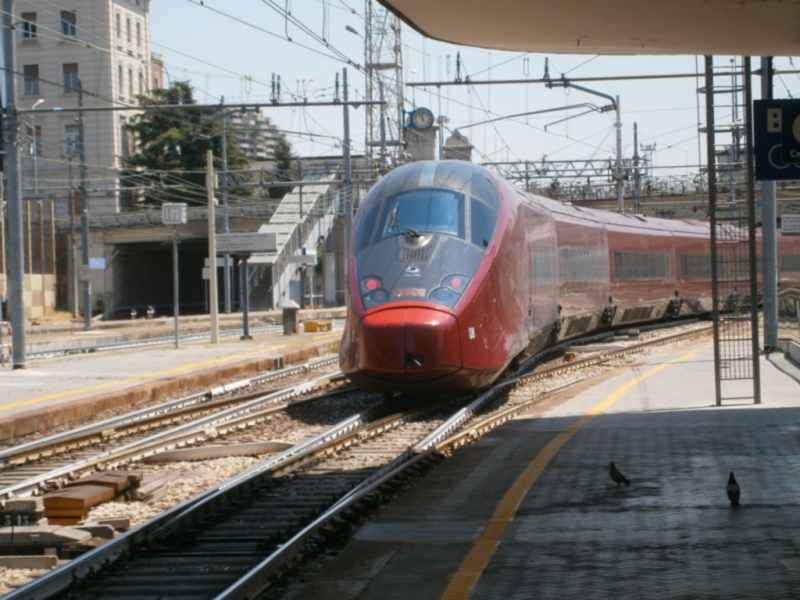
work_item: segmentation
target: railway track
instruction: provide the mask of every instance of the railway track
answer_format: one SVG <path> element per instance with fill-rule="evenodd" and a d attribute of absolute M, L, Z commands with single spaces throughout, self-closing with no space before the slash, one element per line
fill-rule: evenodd
<path fill-rule="evenodd" d="M 142 458 L 162 450 L 186 445 L 221 435 L 248 422 L 252 424 L 286 409 L 292 399 L 313 392 L 343 378 L 337 370 L 313 379 L 267 391 L 260 390 L 238 395 L 232 393 L 251 386 L 262 386 L 282 378 L 308 374 L 334 364 L 336 357 L 328 357 L 249 379 L 242 380 L 145 408 L 76 429 L 0 450 L 0 500 L 58 487 L 64 482 L 100 468 L 109 468 Z"/>
<path fill-rule="evenodd" d="M 623 349 L 526 374 L 511 376 L 466 406 L 447 414 L 411 413 L 379 418 L 375 408 L 361 413 L 231 479 L 13 593 L 7 598 L 133 598 L 158 592 L 166 597 L 199 598 L 255 598 L 269 588 L 277 588 L 308 561 L 336 541 L 349 537 L 352 525 L 384 500 L 385 491 L 402 487 L 403 480 L 425 471 L 459 446 L 468 443 L 544 398 L 548 392 L 583 379 L 579 369 L 625 360 L 654 346 L 680 342 L 708 334 L 709 327 L 632 345 Z M 544 389 L 531 389 L 531 385 L 571 375 L 571 381 L 559 382 Z"/>
<path fill-rule="evenodd" d="M 27 359 L 38 359 L 84 353 L 90 353 L 138 348 L 162 345 L 174 344 L 175 340 L 174 335 L 160 337 L 86 346 L 78 346 L 70 348 L 60 348 L 56 350 L 51 350 L 27 353 Z M 283 325 L 271 325 L 262 327 L 253 327 L 249 329 L 250 334 L 259 334 L 278 333 L 283 331 Z M 211 336 L 209 332 L 198 332 L 179 335 L 179 342 L 186 342 L 207 339 Z M 244 331 L 240 328 L 227 328 L 219 331 L 219 337 L 228 337 L 241 336 Z M 340 319 L 334 319 L 333 324 L 336 329 L 342 329 L 345 320 Z"/>

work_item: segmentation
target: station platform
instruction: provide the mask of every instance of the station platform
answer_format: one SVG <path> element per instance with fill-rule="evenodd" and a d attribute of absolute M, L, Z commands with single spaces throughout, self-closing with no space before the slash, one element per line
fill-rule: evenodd
<path fill-rule="evenodd" d="M 254 333 L 251 340 L 241 340 L 239 336 L 220 337 L 219 344 L 211 344 L 208 338 L 192 341 L 182 341 L 177 350 L 171 343 L 103 352 L 90 352 L 27 360 L 27 368 L 12 370 L 7 366 L 0 370 L 0 442 L 10 443 L 25 435 L 52 427 L 82 423 L 110 409 L 133 409 L 139 404 L 168 396 L 173 397 L 203 385 L 211 386 L 306 361 L 312 358 L 337 352 L 342 331 L 340 327 L 323 333 L 302 333 L 286 336 L 282 332 Z M 86 339 L 101 340 L 110 337 L 123 341 L 163 336 L 163 327 L 158 323 L 139 323 L 139 328 L 124 322 L 120 328 L 106 327 L 90 332 L 57 327 L 28 336 L 29 343 L 41 348 L 80 347 Z M 315 318 L 325 318 L 309 312 Z M 186 333 L 182 323 L 181 332 Z"/>
<path fill-rule="evenodd" d="M 712 345 L 707 340 L 651 357 L 553 397 L 448 458 L 355 535 L 346 548 L 305 586 L 291 589 L 284 599 L 363 599 L 632 598 L 800 598 L 800 368 L 778 352 L 761 358 L 762 404 L 740 400 L 715 407 Z M 731 508 L 725 492 L 731 470 L 741 486 L 741 506 Z M 608 476 L 611 461 L 630 479 L 630 487 L 618 487 Z M 741 381 L 742 388 L 752 392 L 752 382 Z"/>

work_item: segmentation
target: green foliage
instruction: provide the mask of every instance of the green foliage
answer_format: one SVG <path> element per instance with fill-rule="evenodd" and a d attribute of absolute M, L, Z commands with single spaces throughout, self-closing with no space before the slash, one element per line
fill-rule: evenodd
<path fill-rule="evenodd" d="M 127 128 L 135 137 L 134 147 L 137 151 L 121 159 L 125 170 L 123 181 L 130 187 L 147 185 L 160 186 L 181 186 L 176 188 L 149 191 L 145 193 L 145 202 L 153 204 L 184 199 L 204 202 L 205 194 L 206 154 L 208 149 L 212 150 L 215 171 L 221 169 L 222 120 L 219 109 L 154 108 L 143 112 L 134 117 Z M 144 106 L 196 105 L 189 82 L 173 82 L 168 89 L 153 89 L 151 96 L 138 96 L 139 103 Z M 228 171 L 245 170 L 250 160 L 239 150 L 234 133 L 229 131 L 227 137 Z"/>
<path fill-rule="evenodd" d="M 275 152 L 276 182 L 294 180 L 298 177 L 297 168 L 295 161 L 295 157 L 292 152 L 292 148 L 291 144 L 285 137 L 281 137 L 275 148 Z M 293 186 L 287 186 L 285 187 L 274 187 L 268 188 L 269 192 L 269 197 L 275 199 L 280 199 L 293 190 Z"/>

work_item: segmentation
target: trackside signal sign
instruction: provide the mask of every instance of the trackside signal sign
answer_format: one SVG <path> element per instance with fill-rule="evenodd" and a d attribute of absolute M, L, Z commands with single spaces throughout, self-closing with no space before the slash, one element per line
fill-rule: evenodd
<path fill-rule="evenodd" d="M 800 179 L 800 100 L 756 100 L 754 104 L 754 131 L 756 180 L 791 180 Z"/>

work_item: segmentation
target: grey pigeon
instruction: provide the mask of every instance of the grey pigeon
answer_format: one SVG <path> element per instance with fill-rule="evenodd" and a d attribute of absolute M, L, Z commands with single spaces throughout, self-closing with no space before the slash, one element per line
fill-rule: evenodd
<path fill-rule="evenodd" d="M 630 485 L 630 481 L 615 467 L 614 462 L 611 462 L 610 469 L 610 476 L 613 481 L 617 483 L 618 489 L 620 485 L 622 483 L 629 487 Z"/>
<path fill-rule="evenodd" d="M 740 491 L 740 487 L 735 478 L 733 472 L 730 472 L 729 479 L 726 488 L 726 492 L 732 506 L 734 507 L 739 506 Z"/>

